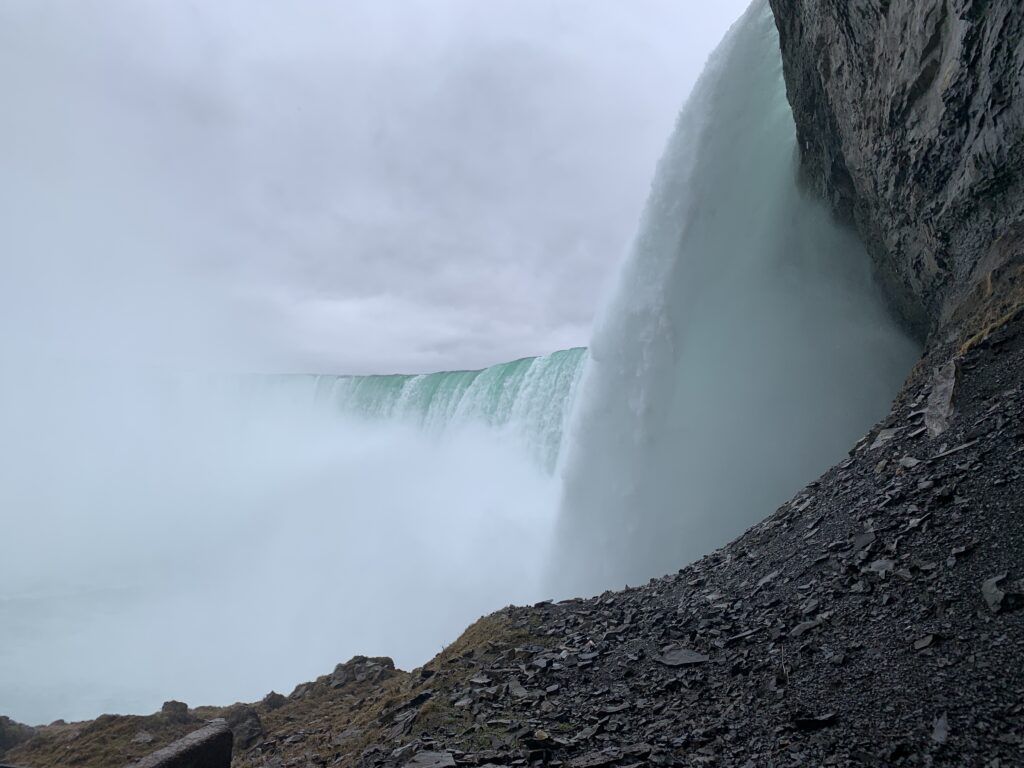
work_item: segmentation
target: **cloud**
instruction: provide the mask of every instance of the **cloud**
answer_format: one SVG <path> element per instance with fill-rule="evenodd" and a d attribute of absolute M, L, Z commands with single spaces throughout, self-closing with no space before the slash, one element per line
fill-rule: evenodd
<path fill-rule="evenodd" d="M 586 342 L 602 286 L 631 238 L 657 157 L 679 106 L 709 51 L 744 4 L 615 3 L 572 0 L 312 3 L 85 0 L 79 3 L 15 0 L 0 7 L 0 81 L 10 96 L 0 134 L 9 172 L 0 184 L 0 198 L 17 201 L 28 217 L 8 222 L 3 270 L 17 284 L 23 312 L 59 316 L 68 311 L 67 293 L 79 292 L 76 334 L 50 328 L 51 347 L 116 348 L 131 362 L 151 348 L 177 348 L 179 359 L 249 368 L 356 372 L 473 367 Z M 47 274 L 75 274 L 74 287 L 54 295 Z M 165 318 L 176 311 L 193 318 L 169 331 Z M 135 337 L 133 343 L 111 343 L 121 333 Z M 26 335 L 20 348 L 40 346 Z"/>
<path fill-rule="evenodd" d="M 353 0 L 331 3 L 309 0 L 3 0 L 0 11 L 0 353 L 6 372 L 0 379 L 0 500 L 6 549 L 0 566 L 0 710 L 33 722 L 119 711 L 146 712 L 171 696 L 195 703 L 252 699 L 309 678 L 354 653 L 387 653 L 407 667 L 421 663 L 477 616 L 509 601 L 534 602 L 557 499 L 557 482 L 509 435 L 468 419 L 438 437 L 404 422 L 366 424 L 318 409 L 316 381 L 300 377 L 255 382 L 215 373 L 224 370 L 383 372 L 467 368 L 585 343 L 602 283 L 630 239 L 657 159 L 675 113 L 708 51 L 739 7 L 667 0 Z M 251 620 L 269 607 L 276 617 L 253 636 Z"/>

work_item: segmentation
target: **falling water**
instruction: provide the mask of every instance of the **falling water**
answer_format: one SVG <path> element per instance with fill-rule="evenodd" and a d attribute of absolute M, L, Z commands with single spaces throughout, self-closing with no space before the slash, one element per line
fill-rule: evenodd
<path fill-rule="evenodd" d="M 837 224 L 822 205 L 798 187 L 795 127 L 785 92 L 777 32 L 767 2 L 756 0 L 715 51 L 681 114 L 659 165 L 635 241 L 623 265 L 613 298 L 596 325 L 567 440 L 562 502 L 551 583 L 562 594 L 621 586 L 674 570 L 735 537 L 836 461 L 865 429 L 884 413 L 918 351 L 890 318 L 872 281 L 867 254 L 855 235 Z"/>
<path fill-rule="evenodd" d="M 283 376 L 189 375 L 75 367 L 0 377 L 0 508 L 12 511 L 2 526 L 4 554 L 0 561 L 0 712 L 32 723 L 93 717 L 103 712 L 151 712 L 170 697 L 196 704 L 258 699 L 272 688 L 287 691 L 357 653 L 390 655 L 407 669 L 423 663 L 479 616 L 510 602 L 533 602 L 543 597 L 540 581 L 557 503 L 556 462 L 564 418 L 586 352 L 578 348 L 483 369 L 408 376 Z"/>
<path fill-rule="evenodd" d="M 524 447 L 546 471 L 553 472 L 558 458 L 564 425 L 586 355 L 585 348 L 573 348 L 538 357 L 524 358 L 478 370 L 452 371 L 413 375 L 332 376 L 328 375 L 261 377 L 251 382 L 261 398 L 271 391 L 283 393 L 297 402 L 317 403 L 325 412 L 360 417 L 369 421 L 401 422 L 436 435 L 470 424 L 484 425 L 494 431 L 495 437 L 507 439 Z"/>
<path fill-rule="evenodd" d="M 677 568 L 737 534 L 835 461 L 888 404 L 917 351 L 890 319 L 873 284 L 863 246 L 797 187 L 794 124 L 784 93 L 777 36 L 765 0 L 758 0 L 721 44 L 684 109 L 657 172 L 639 231 L 589 347 L 472 371 L 412 376 L 282 376 L 171 386 L 108 368 L 85 374 L 59 366 L 0 378 L 0 508 L 15 511 L 4 520 L 0 583 L 0 711 L 30 722 L 152 710 L 171 697 L 198 704 L 252 699 L 322 673 L 354 653 L 389 654 L 407 668 L 423 662 L 476 617 L 505 603 L 616 586 Z M 129 336 L 165 364 L 169 347 L 140 330 Z M 551 577 L 546 589 L 537 577 L 548 562 Z M 77 282 L 69 279 L 67 298 L 77 297 Z"/>

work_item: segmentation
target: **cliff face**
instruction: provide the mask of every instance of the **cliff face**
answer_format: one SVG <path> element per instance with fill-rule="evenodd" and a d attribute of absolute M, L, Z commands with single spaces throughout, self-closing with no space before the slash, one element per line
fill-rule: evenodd
<path fill-rule="evenodd" d="M 898 310 L 920 335 L 941 328 L 971 287 L 997 266 L 991 259 L 1020 250 L 997 246 L 1024 218 L 1024 5 L 1018 0 L 770 0 L 780 33 L 787 87 L 797 126 L 803 170 L 810 186 L 827 200 L 841 217 L 853 221 L 868 245 L 883 284 Z"/>

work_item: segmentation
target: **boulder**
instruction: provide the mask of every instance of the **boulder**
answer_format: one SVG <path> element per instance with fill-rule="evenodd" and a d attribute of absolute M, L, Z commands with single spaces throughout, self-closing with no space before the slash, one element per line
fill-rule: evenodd
<path fill-rule="evenodd" d="M 32 737 L 34 733 L 34 729 L 30 727 L 16 722 L 5 716 L 0 716 L 0 757 L 2 757 L 6 752 L 23 743 Z"/>
<path fill-rule="evenodd" d="M 233 742 L 232 732 L 224 720 L 215 720 L 204 727 L 130 765 L 129 768 L 230 768 Z"/>

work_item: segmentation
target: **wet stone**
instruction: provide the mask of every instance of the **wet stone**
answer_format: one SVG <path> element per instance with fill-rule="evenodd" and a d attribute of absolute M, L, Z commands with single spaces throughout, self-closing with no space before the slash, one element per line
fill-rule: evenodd
<path fill-rule="evenodd" d="M 833 726 L 838 722 L 838 715 L 834 712 L 824 714 L 811 716 L 809 715 L 794 717 L 794 724 L 798 730 L 811 731 L 819 730 Z"/>
<path fill-rule="evenodd" d="M 405 768 L 454 768 L 456 765 L 452 752 L 420 752 L 411 760 L 405 764 Z"/>
<path fill-rule="evenodd" d="M 1005 593 L 997 586 L 1006 579 L 1007 574 L 1004 573 L 985 580 L 982 585 L 981 590 L 986 604 L 992 613 L 997 613 L 1002 610 L 1003 602 L 1005 598 Z"/>
<path fill-rule="evenodd" d="M 682 667 L 706 663 L 710 658 L 693 650 L 681 647 L 669 647 L 663 651 L 661 655 L 655 657 L 655 660 L 666 666 L 673 667 Z"/>

